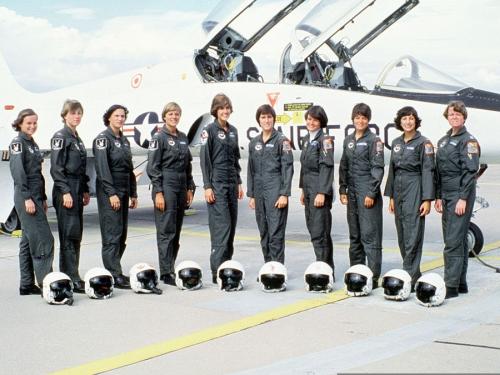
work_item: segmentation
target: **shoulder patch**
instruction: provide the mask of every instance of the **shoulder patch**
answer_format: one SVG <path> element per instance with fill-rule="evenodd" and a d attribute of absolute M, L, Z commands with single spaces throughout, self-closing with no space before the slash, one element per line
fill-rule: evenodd
<path fill-rule="evenodd" d="M 64 139 L 62 138 L 56 137 L 58 138 L 52 138 L 51 143 L 51 149 L 54 150 L 61 150 L 63 147 L 64 143 Z"/>
<path fill-rule="evenodd" d="M 96 142 L 96 147 L 98 150 L 102 150 L 107 148 L 107 145 L 108 143 L 106 138 L 97 138 L 95 142 Z"/>
<path fill-rule="evenodd" d="M 334 146 L 333 139 L 329 137 L 327 137 L 323 139 L 323 147 L 325 151 L 327 151 L 331 149 L 333 149 Z"/>
<path fill-rule="evenodd" d="M 283 141 L 282 145 L 283 151 L 288 152 L 292 150 L 291 144 L 289 140 L 285 138 Z"/>
<path fill-rule="evenodd" d="M 13 154 L 18 154 L 22 153 L 22 143 L 20 142 L 12 142 L 10 146 L 10 153 Z"/>
<path fill-rule="evenodd" d="M 479 150 L 479 146 L 477 141 L 473 140 L 467 142 L 467 150 L 468 154 L 478 154 Z"/>
<path fill-rule="evenodd" d="M 149 145 L 149 150 L 157 150 L 158 148 L 158 140 L 154 138 L 150 140 Z"/>
<path fill-rule="evenodd" d="M 206 129 L 204 130 L 203 130 L 200 137 L 200 141 L 202 145 L 206 144 L 208 137 L 208 133 Z"/>
<path fill-rule="evenodd" d="M 425 153 L 426 155 L 430 155 L 434 154 L 434 148 L 431 142 L 429 140 L 427 143 L 426 141 L 424 148 L 425 146 Z"/>
<path fill-rule="evenodd" d="M 376 152 L 378 153 L 383 152 L 384 146 L 383 142 L 381 140 L 377 140 L 376 145 Z"/>

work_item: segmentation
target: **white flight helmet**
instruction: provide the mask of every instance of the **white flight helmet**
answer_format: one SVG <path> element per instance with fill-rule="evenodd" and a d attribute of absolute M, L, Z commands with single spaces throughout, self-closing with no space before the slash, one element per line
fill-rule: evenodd
<path fill-rule="evenodd" d="M 175 269 L 175 282 L 179 289 L 186 290 L 196 290 L 202 288 L 202 271 L 200 266 L 196 262 L 192 261 L 182 261 Z"/>
<path fill-rule="evenodd" d="M 59 272 L 51 272 L 45 276 L 42 283 L 43 283 L 42 296 L 48 304 L 62 304 L 73 305 L 73 284 L 71 280 L 65 273 Z"/>
<path fill-rule="evenodd" d="M 98 299 L 107 299 L 111 297 L 113 293 L 114 285 L 114 280 L 110 272 L 103 268 L 95 267 L 87 271 L 84 278 L 85 286 L 85 292 L 89 298 Z"/>
<path fill-rule="evenodd" d="M 406 300 L 410 296 L 411 290 L 411 276 L 405 271 L 401 269 L 392 269 L 383 276 L 382 285 L 384 289 L 384 297 L 389 300 L 397 300 L 402 301 Z"/>
<path fill-rule="evenodd" d="M 264 292 L 280 292 L 286 290 L 287 274 L 287 270 L 285 266 L 281 263 L 276 261 L 271 261 L 264 264 L 261 268 L 259 272 L 259 281 Z"/>
<path fill-rule="evenodd" d="M 217 283 L 220 290 L 227 291 L 237 291 L 243 289 L 243 284 L 245 277 L 245 272 L 242 264 L 237 261 L 229 260 L 222 263 L 219 267 L 217 271 Z"/>
<path fill-rule="evenodd" d="M 417 280 L 415 290 L 416 294 L 416 298 L 419 303 L 427 307 L 438 306 L 442 304 L 445 298 L 446 292 L 445 282 L 439 274 L 433 273 L 429 273 L 423 275 Z"/>
<path fill-rule="evenodd" d="M 317 261 L 310 264 L 305 271 L 304 276 L 305 287 L 307 291 L 312 292 L 317 292 L 328 293 L 332 291 L 334 282 L 333 277 L 333 269 L 326 263 L 321 261 Z"/>
<path fill-rule="evenodd" d="M 373 273 L 367 266 L 360 264 L 351 266 L 345 273 L 344 276 L 345 289 L 346 293 L 350 296 L 362 296 L 370 294 L 372 290 L 373 284 Z"/>
<path fill-rule="evenodd" d="M 129 273 L 130 279 L 130 284 L 133 291 L 137 293 L 147 293 L 162 294 L 162 290 L 158 288 L 158 275 L 155 269 L 150 265 L 146 263 L 141 263 L 136 264 L 131 268 Z"/>

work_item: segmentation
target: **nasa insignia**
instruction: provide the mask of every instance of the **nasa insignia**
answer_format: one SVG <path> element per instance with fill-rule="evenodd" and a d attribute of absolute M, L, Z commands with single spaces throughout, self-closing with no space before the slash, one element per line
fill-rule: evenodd
<path fill-rule="evenodd" d="M 206 142 L 208 138 L 208 134 L 206 130 L 203 130 L 200 137 L 201 144 L 204 145 Z"/>
<path fill-rule="evenodd" d="M 149 150 L 156 150 L 158 147 L 158 140 L 156 139 L 152 139 L 149 143 Z"/>
<path fill-rule="evenodd" d="M 394 147 L 394 152 L 397 153 L 401 150 L 401 146 L 402 145 L 398 144 Z"/>
<path fill-rule="evenodd" d="M 106 149 L 107 145 L 107 139 L 105 138 L 99 138 L 97 139 L 96 140 L 96 147 L 99 151 L 100 150 Z"/>
<path fill-rule="evenodd" d="M 447 141 L 445 140 L 443 140 L 439 145 L 440 148 L 444 147 L 445 145 L 446 147 Z"/>
<path fill-rule="evenodd" d="M 218 134 L 218 138 L 220 139 L 224 139 L 226 138 L 226 134 L 222 131 L 219 131 Z"/>
<path fill-rule="evenodd" d="M 28 146 L 28 149 L 30 153 L 34 153 L 34 151 L 32 147 L 30 146 Z"/>
<path fill-rule="evenodd" d="M 74 143 L 75 149 L 78 151 L 80 151 L 80 147 L 79 147 L 78 143 Z"/>
<path fill-rule="evenodd" d="M 115 140 L 114 143 L 116 147 L 120 148 L 121 147 L 121 143 L 117 140 Z"/>
<path fill-rule="evenodd" d="M 18 154 L 22 153 L 22 143 L 20 142 L 15 142 L 10 145 L 10 153 L 13 154 Z"/>
<path fill-rule="evenodd" d="M 173 138 L 169 138 L 168 140 L 168 144 L 171 146 L 174 146 L 175 144 L 175 142 Z"/>
<path fill-rule="evenodd" d="M 348 143 L 348 148 L 351 149 L 354 147 L 354 141 L 352 141 Z"/>
<path fill-rule="evenodd" d="M 258 151 L 262 150 L 262 145 L 261 143 L 257 143 L 255 146 L 255 150 Z"/>
<path fill-rule="evenodd" d="M 53 138 L 51 142 L 51 149 L 54 150 L 61 150 L 63 146 L 64 142 L 63 138 Z"/>

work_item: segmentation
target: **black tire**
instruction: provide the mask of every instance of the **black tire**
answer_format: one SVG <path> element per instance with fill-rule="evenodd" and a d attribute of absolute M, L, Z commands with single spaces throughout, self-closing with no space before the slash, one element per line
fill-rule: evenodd
<path fill-rule="evenodd" d="M 6 233 L 11 234 L 12 232 L 21 228 L 20 221 L 16 212 L 15 208 L 13 208 L 7 219 L 4 223 L 0 223 L 1 228 L 4 233 Z"/>
<path fill-rule="evenodd" d="M 467 240 L 469 248 L 469 257 L 475 257 L 475 256 L 471 249 L 473 249 L 476 254 L 480 253 L 483 247 L 484 243 L 484 238 L 482 232 L 479 227 L 475 224 L 471 222 L 467 233 Z"/>

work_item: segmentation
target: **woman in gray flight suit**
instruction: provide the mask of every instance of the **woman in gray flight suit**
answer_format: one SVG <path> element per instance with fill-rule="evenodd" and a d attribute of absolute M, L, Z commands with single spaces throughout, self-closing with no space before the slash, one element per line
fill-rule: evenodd
<path fill-rule="evenodd" d="M 177 103 L 171 102 L 166 104 L 162 112 L 162 117 L 165 122 L 163 128 L 154 135 L 149 146 L 147 173 L 151 180 L 152 186 L 152 196 L 154 203 L 154 209 L 160 270 L 160 278 L 164 283 L 175 286 L 175 277 L 174 268 L 180 245 L 179 240 L 184 217 L 184 210 L 191 205 L 195 189 L 192 173 L 192 158 L 189 148 L 189 142 L 187 136 L 177 129 L 182 111 Z"/>
<path fill-rule="evenodd" d="M 102 255 L 104 267 L 114 276 L 115 287 L 123 289 L 130 289 L 130 279 L 123 274 L 120 262 L 126 247 L 128 224 L 128 211 L 137 207 L 137 192 L 136 179 L 133 168 L 132 157 L 129 140 L 123 135 L 121 130 L 128 114 L 127 108 L 121 105 L 112 105 L 103 116 L 103 121 L 107 128 L 96 137 L 93 143 L 93 153 L 95 157 L 96 177 L 96 191 L 102 242 Z"/>
<path fill-rule="evenodd" d="M 83 207 L 89 203 L 90 199 L 88 183 L 89 178 L 86 174 L 87 153 L 84 145 L 76 130 L 81 121 L 83 110 L 81 103 L 75 100 L 66 100 L 61 111 L 64 127 L 53 135 L 51 142 L 51 174 L 54 181 L 53 190 L 53 203 L 57 216 L 60 247 L 59 262 L 59 270 L 69 276 L 73 282 L 75 293 L 85 293 L 84 284 L 79 274 L 80 247 L 83 230 Z"/>
<path fill-rule="evenodd" d="M 277 131 L 274 127 L 276 116 L 274 109 L 268 103 L 259 107 L 256 112 L 256 121 L 262 129 L 262 133 L 253 138 L 249 145 L 249 154 L 247 178 L 247 195 L 250 199 L 249 207 L 255 210 L 256 219 L 260 234 L 262 251 L 265 262 L 276 261 L 284 264 L 285 258 L 285 234 L 288 211 L 288 198 L 291 194 L 291 186 L 293 174 L 293 155 L 290 142 L 282 133 Z"/>
<path fill-rule="evenodd" d="M 47 220 L 47 198 L 45 192 L 45 182 L 42 173 L 43 157 L 33 137 L 37 129 L 38 115 L 31 109 L 23 109 L 11 126 L 19 133 L 9 145 L 10 155 L 10 168 L 12 177 L 14 181 L 14 196 L 15 208 L 21 222 L 22 236 L 19 255 L 20 269 L 20 295 L 41 294 L 39 287 L 46 275 L 52 271 L 54 239 Z"/>
<path fill-rule="evenodd" d="M 347 135 L 344 141 L 343 150 L 339 168 L 339 188 L 341 204 L 347 205 L 347 218 L 350 238 L 349 257 L 351 266 L 359 264 L 367 264 L 373 273 L 373 287 L 377 288 L 381 270 L 382 254 L 382 203 L 382 197 L 380 187 L 384 173 L 384 146 L 380 138 L 369 129 L 369 122 L 371 118 L 371 109 L 366 103 L 358 103 L 353 108 L 351 117 L 355 130 L 352 134 Z"/>
<path fill-rule="evenodd" d="M 328 118 L 323 108 L 316 105 L 309 108 L 305 114 L 306 126 L 309 133 L 302 139 L 302 150 L 300 158 L 301 165 L 299 186 L 302 190 L 300 200 L 305 209 L 305 219 L 317 261 L 326 262 L 334 271 L 333 250 L 333 244 L 331 235 L 332 217 L 331 210 L 334 197 L 333 185 L 334 175 L 334 138 L 326 134 L 323 130 L 327 126 Z"/>
<path fill-rule="evenodd" d="M 442 222 L 444 242 L 444 279 L 446 286 L 446 298 L 457 297 L 459 293 L 468 293 L 468 287 L 466 279 L 468 264 L 468 251 L 467 234 L 472 214 L 476 193 L 476 174 L 479 168 L 480 148 L 479 144 L 475 137 L 468 132 L 465 123 L 467 116 L 467 109 L 462 101 L 452 101 L 447 106 L 443 114 L 451 128 L 438 142 L 436 156 L 436 175 L 437 176 L 435 210 L 442 214 Z"/>
<path fill-rule="evenodd" d="M 430 212 L 431 202 L 435 197 L 434 174 L 435 165 L 434 156 L 434 149 L 432 143 L 417 130 L 420 126 L 421 120 L 413 107 L 403 107 L 397 113 L 395 120 L 395 127 L 404 133 L 392 141 L 388 178 L 385 188 L 384 195 L 390 197 L 389 212 L 394 213 L 400 251 L 403 261 L 403 269 L 409 273 L 412 279 L 411 283 L 413 292 L 416 282 L 421 275 L 420 266 L 425 226 L 425 216 Z"/>

